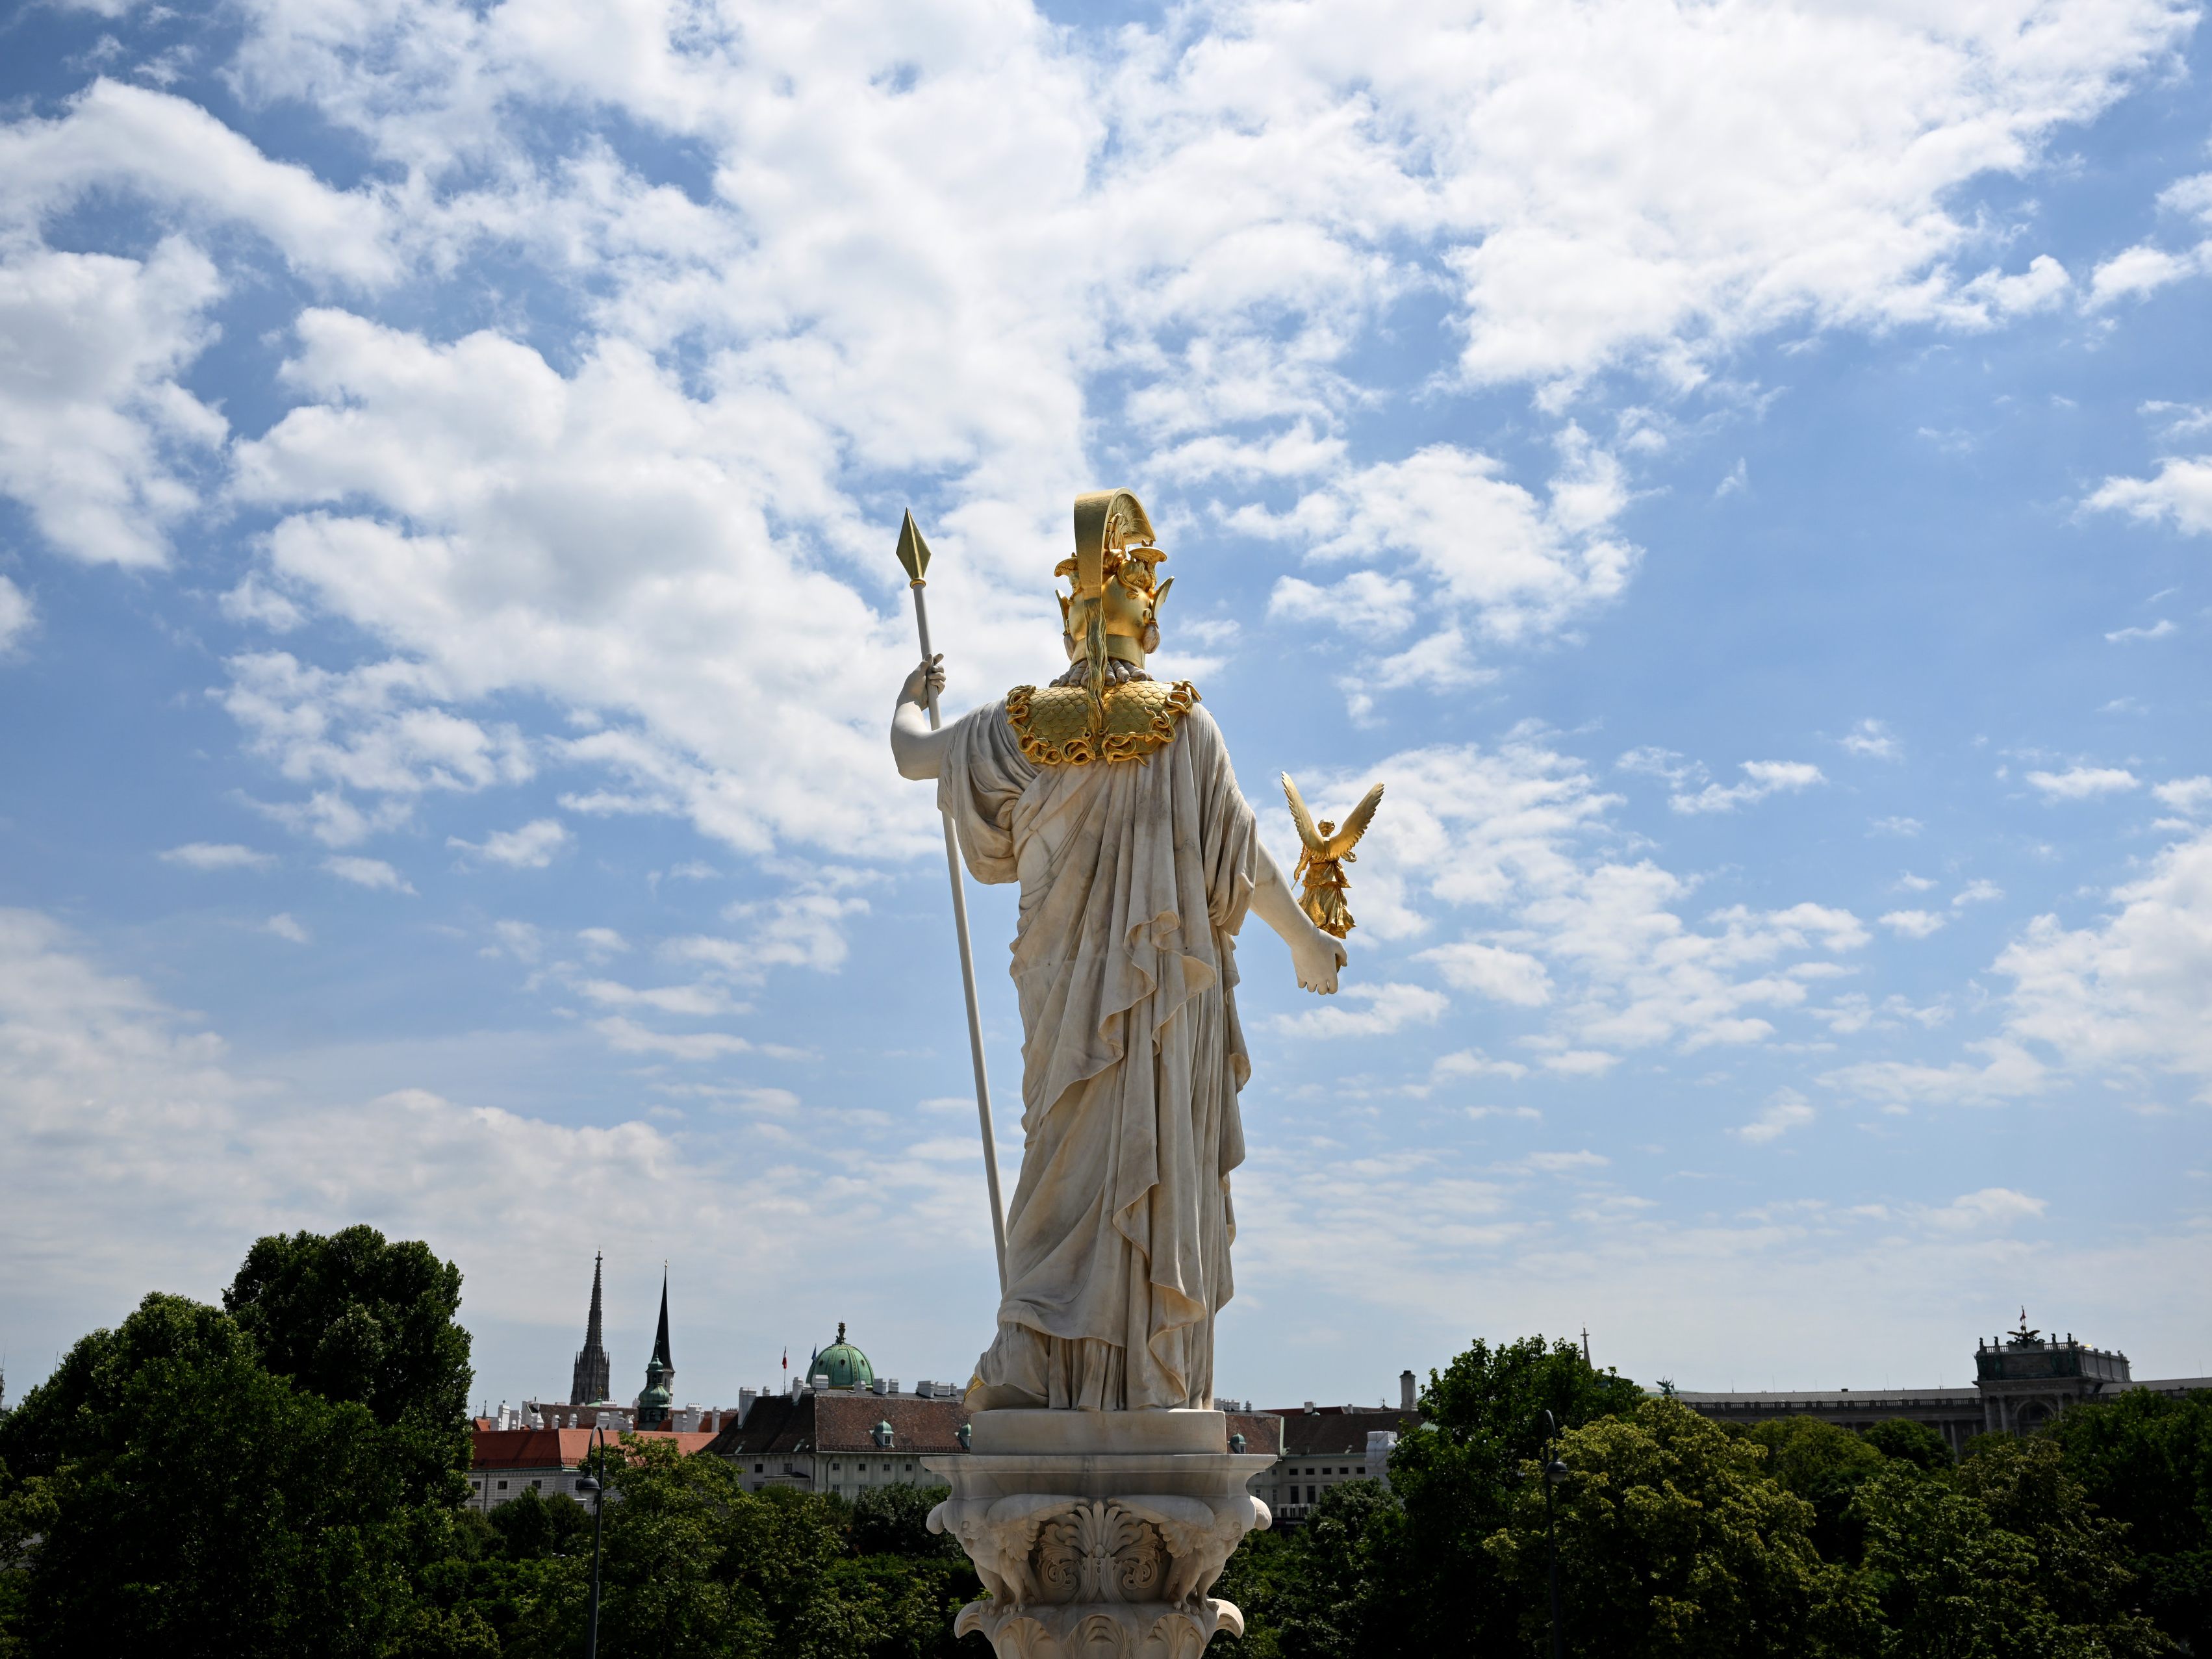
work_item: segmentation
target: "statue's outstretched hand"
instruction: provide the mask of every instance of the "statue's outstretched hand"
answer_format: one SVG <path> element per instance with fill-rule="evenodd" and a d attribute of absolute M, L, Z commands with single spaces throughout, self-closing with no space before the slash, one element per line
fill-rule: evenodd
<path fill-rule="evenodd" d="M 1301 988 L 1319 994 L 1332 994 L 1337 990 L 1338 971 L 1347 963 L 1348 955 L 1344 944 L 1310 924 L 1304 937 L 1291 942 L 1294 968 Z"/>
<path fill-rule="evenodd" d="M 925 684 L 929 692 L 941 693 L 946 682 L 942 663 L 942 653 L 936 653 L 917 665 L 908 675 L 899 695 L 901 702 L 926 706 Z"/>

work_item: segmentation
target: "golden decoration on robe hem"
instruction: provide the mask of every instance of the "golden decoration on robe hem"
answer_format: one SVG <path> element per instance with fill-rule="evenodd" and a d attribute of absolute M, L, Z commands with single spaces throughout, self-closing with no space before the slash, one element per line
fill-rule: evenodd
<path fill-rule="evenodd" d="M 1385 790 L 1381 783 L 1371 787 L 1339 830 L 1329 819 L 1315 823 L 1293 781 L 1285 772 L 1280 779 L 1303 846 L 1294 878 L 1304 884 L 1300 906 L 1319 929 L 1340 939 L 1356 925 L 1347 905 L 1348 879 L 1340 866 L 1357 860 L 1352 848 L 1364 835 Z"/>
<path fill-rule="evenodd" d="M 1091 691 L 1085 685 L 1019 686 L 1007 693 L 1005 711 L 1025 757 L 1036 765 L 1080 765 L 1100 760 L 1110 763 L 1144 759 L 1174 741 L 1181 718 L 1201 699 L 1192 683 L 1137 679 L 1106 689 L 1103 694 L 1103 733 L 1093 731 Z"/>

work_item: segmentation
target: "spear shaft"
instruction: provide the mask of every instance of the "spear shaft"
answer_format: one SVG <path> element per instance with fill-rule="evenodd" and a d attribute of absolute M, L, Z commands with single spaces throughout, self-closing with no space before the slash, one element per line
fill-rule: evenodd
<path fill-rule="evenodd" d="M 943 811 L 942 818 L 978 1109 L 996 1261 L 1002 1297 L 1007 1288 L 1004 1214 L 978 998 L 960 854 L 954 822 L 949 811 Z M 902 526 L 899 548 L 900 561 L 908 572 L 923 663 L 928 664 L 933 655 L 924 589 L 928 551 L 908 513 Z M 931 730 L 941 727 L 936 692 L 924 675 L 925 705 Z"/>

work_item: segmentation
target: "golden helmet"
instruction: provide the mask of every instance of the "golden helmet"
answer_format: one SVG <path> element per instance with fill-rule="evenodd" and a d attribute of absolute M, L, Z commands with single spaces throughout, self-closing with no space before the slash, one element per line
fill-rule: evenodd
<path fill-rule="evenodd" d="M 1154 532 L 1140 501 L 1127 489 L 1111 489 L 1079 495 L 1073 507 L 1076 553 L 1055 567 L 1054 576 L 1070 576 L 1073 592 L 1060 596 L 1065 635 L 1072 654 L 1084 645 L 1097 617 L 1107 654 L 1124 658 L 1158 648 L 1158 611 L 1173 580 L 1158 581 L 1156 568 L 1167 556 L 1152 544 Z"/>

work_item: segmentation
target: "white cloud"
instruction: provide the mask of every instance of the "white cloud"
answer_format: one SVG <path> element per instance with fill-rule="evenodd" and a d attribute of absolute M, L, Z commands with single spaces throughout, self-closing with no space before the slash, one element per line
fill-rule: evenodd
<path fill-rule="evenodd" d="M 557 819 L 536 819 L 514 830 L 490 833 L 482 843 L 472 843 L 459 837 L 449 837 L 447 845 L 475 854 L 483 859 L 518 869 L 544 869 L 570 841 L 569 832 Z"/>
<path fill-rule="evenodd" d="M 1871 833 L 1905 838 L 1917 837 L 1924 827 L 1919 820 L 1906 816 L 1892 816 L 1873 820 L 1869 826 Z"/>
<path fill-rule="evenodd" d="M 362 856 L 339 855 L 324 859 L 322 868 L 346 882 L 374 890 L 385 890 L 412 895 L 415 890 L 393 866 L 383 860 Z"/>
<path fill-rule="evenodd" d="M 2147 641 L 2166 637 L 2176 631 L 2175 624 L 2169 619 L 2161 618 L 2153 625 L 2128 627 L 2106 632 L 2104 637 L 2110 643 L 2123 643 L 2136 641 Z"/>
<path fill-rule="evenodd" d="M 2075 767 L 2060 774 L 2040 770 L 2027 773 L 2027 781 L 2050 801 L 2078 801 L 2132 790 L 2141 786 L 2139 778 L 2125 769 Z"/>
<path fill-rule="evenodd" d="M 1883 721 L 1871 718 L 1862 720 L 1838 741 L 1846 752 L 1864 758 L 1897 760 L 1902 757 L 1901 744 Z"/>
<path fill-rule="evenodd" d="M 288 913 L 279 913 L 268 918 L 263 925 L 263 930 L 294 944 L 306 945 L 311 942 L 311 936 L 306 927 Z"/>
<path fill-rule="evenodd" d="M 1947 919 L 1942 915 L 1921 909 L 1904 909 L 1884 914 L 1879 919 L 1881 924 L 1900 936 L 1917 939 L 1929 937 L 1943 927 Z"/>
<path fill-rule="evenodd" d="M 1902 872 L 1893 885 L 1899 890 L 1921 892 L 1931 890 L 1939 884 L 1934 879 L 1916 875 L 1909 872 Z"/>
<path fill-rule="evenodd" d="M 2047 1201 L 2007 1188 L 1987 1188 L 1959 1196 L 1948 1205 L 1924 1212 L 1927 1224 L 1945 1231 L 1965 1231 L 2006 1228 L 2016 1223 L 2040 1219 L 2048 1206 Z"/>
<path fill-rule="evenodd" d="M 2198 273 L 2207 266 L 2203 248 L 2178 254 L 2149 244 L 2137 244 L 2099 264 L 2092 273 L 2089 301 L 2093 308 L 2099 308 L 2124 299 L 2138 298 Z"/>
<path fill-rule="evenodd" d="M 222 704 L 246 732 L 250 747 L 293 781 L 327 787 L 280 814 L 331 845 L 343 846 L 406 821 L 415 797 L 429 791 L 472 792 L 525 781 L 535 771 L 530 744 L 513 726 L 483 726 L 436 705 L 447 689 L 434 671 L 421 665 L 392 659 L 337 673 L 304 665 L 287 652 L 241 654 L 230 659 L 231 681 Z M 386 797 L 363 810 L 345 791 Z"/>
<path fill-rule="evenodd" d="M 1916 1103 L 1990 1105 L 2042 1092 L 2049 1085 L 2048 1069 L 2015 1040 L 2002 1038 L 1968 1043 L 1967 1050 L 1986 1057 L 1981 1066 L 1962 1060 L 1939 1066 L 1903 1061 L 1867 1061 L 1842 1066 L 1824 1074 L 1820 1081 L 1850 1092 L 1905 1106 Z"/>
<path fill-rule="evenodd" d="M 203 872 L 237 869 L 265 869 L 275 863 L 274 856 L 236 843 L 191 842 L 165 850 L 159 856 L 162 861 Z"/>
<path fill-rule="evenodd" d="M 1955 908 L 1975 903 L 1997 901 L 2004 896 L 2003 890 L 1993 883 L 1984 878 L 1978 878 L 1968 883 L 1951 901 L 1952 907 Z"/>
<path fill-rule="evenodd" d="M 1537 1172 L 1558 1175 L 1571 1175 L 1593 1171 L 1610 1166 L 1611 1159 L 1586 1149 L 1571 1152 L 1535 1152 L 1519 1161 L 1519 1167 Z"/>
<path fill-rule="evenodd" d="M 1742 762 L 1745 781 L 1727 787 L 1710 783 L 1695 793 L 1681 793 L 1670 796 L 1670 805 L 1677 813 L 1698 814 L 1730 811 L 1741 805 L 1753 804 L 1778 793 L 1795 793 L 1827 781 L 1820 769 L 1812 763 L 1787 762 Z"/>
<path fill-rule="evenodd" d="M 248 224 L 269 237 L 294 266 L 307 272 L 379 284 L 397 276 L 392 205 L 379 195 L 333 191 L 302 166 L 270 161 L 246 140 L 186 99 L 101 77 L 72 100 L 67 114 L 51 120 L 31 118 L 0 129 L 0 174 L 9 184 L 0 213 L 30 224 L 76 204 L 89 194 L 127 190 L 148 198 L 167 215 L 184 214 L 213 224 Z"/>
<path fill-rule="evenodd" d="M 2154 787 L 2153 793 L 2155 798 L 2173 810 L 2194 816 L 2212 806 L 2212 776 L 2199 776 L 2174 780 Z"/>
<path fill-rule="evenodd" d="M 2040 916 L 1997 957 L 1996 969 L 2016 981 L 2008 1000 L 2008 1028 L 2016 1037 L 2047 1045 L 2065 1066 L 2076 1069 L 2141 1066 L 2172 1072 L 2194 1079 L 2212 1093 L 2212 830 L 2164 848 L 2142 878 L 2113 890 L 2114 913 L 2094 926 L 2069 930 L 2053 916 Z"/>
<path fill-rule="evenodd" d="M 2166 458 L 2155 476 L 2148 478 L 2110 477 L 2086 499 L 2085 506 L 2091 509 L 2119 511 L 2143 522 L 2168 523 L 2185 533 L 2212 534 L 2212 456 Z"/>
<path fill-rule="evenodd" d="M 1813 1108 L 1794 1091 L 1783 1090 L 1753 1121 L 1731 1131 L 1744 1141 L 1760 1146 L 1772 1142 L 1791 1130 L 1802 1128 L 1814 1121 L 1816 1115 Z"/>
<path fill-rule="evenodd" d="M 75 558 L 140 568 L 167 560 L 166 532 L 198 502 L 192 471 L 228 434 L 224 418 L 179 386 L 173 376 L 198 355 L 212 334 L 204 315 L 224 289 L 212 262 L 190 242 L 170 237 L 142 260 L 103 254 L 0 248 L 0 489 L 21 501 L 47 543 Z"/>
<path fill-rule="evenodd" d="M 6 576 L 0 574 L 0 653 L 5 653 L 29 629 L 33 619 L 33 611 L 28 597 Z"/>
<path fill-rule="evenodd" d="M 1584 763 L 1553 749 L 1539 727 L 1522 726 L 1494 749 L 1447 745 L 1400 753 L 1340 779 L 1322 773 L 1304 780 L 1306 794 L 1334 796 L 1380 780 L 1388 785 L 1386 829 L 1363 844 L 1358 886 L 1390 894 L 1407 916 L 1395 925 L 1403 937 L 1419 933 L 1442 908 L 1485 913 L 1479 929 L 1423 953 L 1452 984 L 1510 1006 L 1547 1010 L 1538 1066 L 1571 1075 L 1593 1075 L 1617 1063 L 1620 1048 L 1675 1042 L 1685 1048 L 1765 1040 L 1774 1029 L 1760 1010 L 1799 1007 L 1807 997 L 1803 979 L 1783 969 L 1790 957 L 1848 952 L 1867 943 L 1866 927 L 1848 910 L 1808 902 L 1767 911 L 1724 906 L 1691 927 L 1680 915 L 1697 886 L 1653 863 L 1607 850 L 1618 797 L 1600 792 Z M 1668 757 L 1626 757 L 1624 764 L 1668 766 Z"/>
<path fill-rule="evenodd" d="M 1280 516 L 1254 506 L 1231 515 L 1231 526 L 1255 534 L 1302 542 L 1316 562 L 1398 560 L 1428 582 L 1427 616 L 1462 615 L 1487 640 L 1508 643 L 1548 633 L 1624 589 L 1638 556 L 1609 528 L 1629 499 L 1618 462 L 1571 426 L 1561 439 L 1562 466 L 1543 500 L 1502 477 L 1502 465 L 1489 457 L 1448 445 L 1431 445 L 1401 463 L 1379 462 L 1309 494 Z M 1414 619 L 1405 582 L 1363 569 L 1335 589 L 1322 590 L 1287 577 L 1278 586 L 1272 605 L 1285 615 L 1340 616 L 1346 625 L 1369 633 L 1396 632 Z"/>
<path fill-rule="evenodd" d="M 1553 987 L 1542 961 L 1524 952 L 1469 940 L 1432 948 L 1418 953 L 1417 959 L 1433 963 L 1448 983 L 1459 989 L 1474 992 L 1497 1000 L 1522 1006 L 1540 1006 L 1551 1000 Z"/>
<path fill-rule="evenodd" d="M 1297 1014 L 1277 1016 L 1273 1028 L 1285 1036 L 1318 1037 L 1371 1036 L 1389 1034 L 1414 1024 L 1433 1024 L 1449 1006 L 1447 998 L 1431 989 L 1411 984 L 1392 982 L 1378 984 L 1344 984 L 1331 1000 Z M 1359 1009 L 1343 1005 L 1365 1003 Z"/>
<path fill-rule="evenodd" d="M 621 1015 L 592 1022 L 593 1028 L 618 1052 L 644 1054 L 660 1054 L 687 1062 L 702 1062 L 749 1052 L 753 1046 L 744 1038 L 720 1032 L 673 1034 L 655 1031 Z"/>
<path fill-rule="evenodd" d="M 428 700 L 448 713 L 514 691 L 607 716 L 609 729 L 571 757 L 614 771 L 623 787 L 575 799 L 674 813 L 749 853 L 787 842 L 918 853 L 931 836 L 926 799 L 884 776 L 876 707 L 909 648 L 880 575 L 879 479 L 902 471 L 937 484 L 947 628 L 970 696 L 1033 676 L 1054 639 L 1036 550 L 1065 512 L 1034 480 L 1088 476 L 1089 422 L 1114 417 L 1178 476 L 1298 480 L 1299 511 L 1262 521 L 1375 579 L 1330 602 L 1345 621 L 1398 639 L 1436 622 L 1376 671 L 1376 686 L 1473 684 L 1477 648 L 1556 631 L 1621 590 L 1638 557 L 1614 527 L 1632 490 L 1617 458 L 1562 414 L 1574 384 L 1618 367 L 1686 386 L 1753 337 L 1783 328 L 1986 327 L 2052 300 L 2067 275 L 2033 250 L 1987 269 L 1985 228 L 1950 210 L 1966 180 L 2033 167 L 2050 135 L 2104 108 L 2180 37 L 2185 15 L 2164 0 L 2014 0 L 1970 17 L 1688 15 L 1608 0 L 1569 30 L 1542 9 L 1468 16 L 1431 3 L 1219 8 L 1162 27 L 1070 35 L 1018 6 L 951 13 L 788 14 L 742 34 L 718 15 L 562 15 L 419 1 L 252 11 L 228 76 L 248 101 L 295 101 L 359 139 L 382 183 L 334 191 L 179 99 L 102 81 L 62 116 L 3 130 L 31 212 L 121 187 L 198 226 L 252 226 L 312 279 L 351 283 L 357 302 L 407 269 L 455 270 L 493 246 L 579 306 L 564 368 L 491 331 L 445 342 L 328 308 L 301 317 L 285 418 L 237 451 L 236 499 L 279 514 L 265 568 L 234 590 L 236 613 L 281 628 L 304 611 L 349 621 L 431 675 Z M 1374 396 L 1354 373 L 1383 307 L 1448 273 L 1462 377 L 1537 387 L 1562 460 L 1540 490 L 1461 445 L 1358 458 L 1340 430 Z M 89 405 L 123 423 L 90 530 L 39 507 L 87 556 L 159 558 L 163 527 L 198 495 L 131 410 L 171 396 L 212 291 L 205 287 Z M 603 122 L 672 137 L 714 173 L 697 193 L 640 176 L 595 130 Z"/>

